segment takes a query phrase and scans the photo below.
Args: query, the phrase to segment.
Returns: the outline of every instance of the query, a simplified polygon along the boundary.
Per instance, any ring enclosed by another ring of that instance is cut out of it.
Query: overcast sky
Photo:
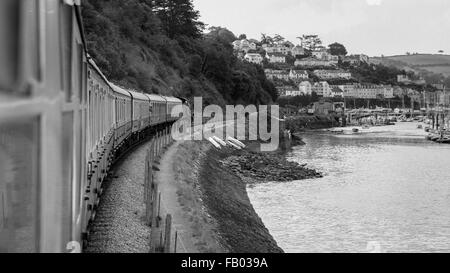
[[[450,0],[193,0],[196,8],[200,11],[202,21],[211,26],[221,26],[227,28],[237,35],[244,33],[250,38],[260,39],[262,33],[270,35],[279,34],[297,44],[296,37],[306,34],[319,34],[326,45],[335,42],[343,43],[350,53],[364,53],[372,56],[405,54],[405,52],[436,53],[440,50],[444,50],[446,54],[450,54]]]

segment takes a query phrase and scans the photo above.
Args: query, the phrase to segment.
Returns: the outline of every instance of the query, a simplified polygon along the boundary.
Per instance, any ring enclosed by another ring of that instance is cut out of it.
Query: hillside
[[[380,63],[385,65],[392,66],[409,71],[413,71],[418,73],[427,75],[428,73],[437,74],[433,76],[441,75],[446,78],[450,77],[450,55],[434,54],[417,54],[415,55],[406,55],[390,56],[381,58],[379,57],[371,58],[371,61],[375,63]]]
[[[107,77],[112,81],[125,87],[135,89],[143,92],[179,96],[191,99],[195,96],[202,96],[205,104],[268,104],[276,99],[276,89],[266,78],[262,68],[238,60],[233,54],[231,43],[236,38],[232,32],[222,28],[212,28],[207,35],[203,35],[205,25],[198,20],[200,16],[190,0],[84,0],[82,8],[82,12],[85,28],[88,51]]]

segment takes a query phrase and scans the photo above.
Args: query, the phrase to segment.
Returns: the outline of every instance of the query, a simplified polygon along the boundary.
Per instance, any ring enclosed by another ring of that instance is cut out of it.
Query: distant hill
[[[414,55],[405,55],[389,56],[381,58],[382,57],[377,57],[371,58],[371,62],[390,66],[394,66],[400,69],[404,69],[408,71],[414,71],[420,73],[426,71],[436,74],[441,74],[445,77],[450,77],[450,55],[436,54],[418,54]]]

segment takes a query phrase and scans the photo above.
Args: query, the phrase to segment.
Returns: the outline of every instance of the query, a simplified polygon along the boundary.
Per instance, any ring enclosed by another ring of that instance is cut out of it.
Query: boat
[[[359,131],[359,129],[357,128],[353,128],[352,131],[354,133],[358,133]]]
[[[448,137],[444,137],[442,138],[438,138],[440,139],[436,140],[437,143],[448,144],[450,144],[450,138]]]
[[[436,141],[441,138],[439,135],[433,134],[430,139],[432,141]]]

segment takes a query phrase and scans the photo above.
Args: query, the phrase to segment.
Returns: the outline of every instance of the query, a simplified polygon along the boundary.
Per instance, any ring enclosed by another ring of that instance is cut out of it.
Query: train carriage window
[[[65,92],[65,97],[67,102],[70,102],[72,97],[72,88],[71,84],[72,78],[72,51],[73,29],[73,7],[65,4],[61,1],[61,11],[60,15],[61,27],[61,36],[62,60],[63,89]]]
[[[17,119],[11,122],[0,124],[0,253],[11,252],[37,252],[39,249],[39,196],[39,167],[40,157],[39,144],[40,140],[39,133],[39,129],[40,125],[39,118]]]
[[[80,103],[82,102],[83,94],[83,47],[81,44],[77,44],[76,49],[75,58],[76,56],[75,66],[75,70],[74,72],[78,74],[76,76],[75,74],[76,83],[77,95]]]
[[[18,62],[19,50],[19,38],[17,34],[19,33],[19,20],[20,18],[19,13],[20,1],[14,0],[2,0],[0,3],[0,91],[5,91],[5,89],[11,88],[17,81],[19,65]]]

